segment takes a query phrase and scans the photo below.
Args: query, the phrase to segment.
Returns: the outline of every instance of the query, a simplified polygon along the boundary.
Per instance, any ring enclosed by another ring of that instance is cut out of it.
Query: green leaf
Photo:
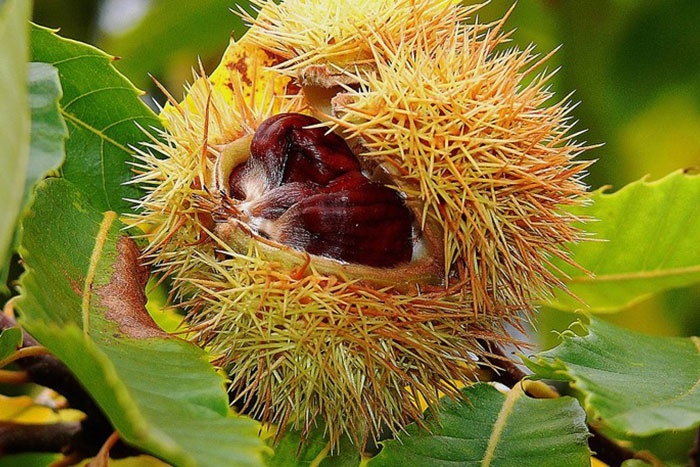
[[[206,353],[188,342],[168,336],[155,324],[146,311],[144,288],[149,274],[140,264],[138,250],[130,239],[122,235],[124,226],[117,220],[114,212],[101,213],[89,203],[88,197],[69,182],[62,179],[48,179],[38,186],[33,204],[24,221],[20,251],[27,269],[21,280],[22,294],[16,305],[21,312],[21,322],[28,331],[69,367],[102,409],[124,440],[175,465],[259,465],[265,446],[257,436],[257,424],[246,417],[228,417],[228,400],[224,388],[224,380],[207,361]]]
[[[49,172],[58,168],[64,160],[64,143],[67,136],[67,129],[59,110],[58,102],[62,94],[57,70],[50,65],[43,63],[29,63],[28,90],[29,106],[31,110],[31,127],[30,150],[26,172],[26,182],[24,186],[24,200],[22,204],[26,205],[33,186]],[[0,294],[9,295],[10,291],[7,285],[10,267],[10,262],[0,263]],[[17,234],[14,224],[7,224],[12,226],[14,233],[9,251],[13,254],[17,247]]]
[[[22,344],[22,331],[18,328],[14,327],[3,330],[0,334],[0,360],[3,360],[15,353],[19,349]]]
[[[682,431],[669,431],[648,437],[624,437],[612,431],[608,434],[609,438],[622,439],[624,444],[634,451],[638,452],[645,451],[652,453],[657,459],[659,459],[664,467],[687,467],[689,458],[689,453],[693,448],[697,434],[697,430],[693,429]]]
[[[144,135],[137,125],[147,128],[160,125],[158,118],[139,98],[140,92],[111,65],[115,58],[91,46],[62,38],[49,29],[33,26],[32,31],[32,61],[49,63],[58,69],[64,95],[60,102],[60,110],[69,128],[69,137],[66,143],[66,161],[62,168],[63,176],[86,192],[94,206],[103,211],[113,210],[121,214],[130,209],[130,203],[124,199],[140,198],[140,189],[134,185],[124,185],[133,175],[127,162],[131,160],[133,151],[128,147],[144,140]]]
[[[57,69],[49,64],[36,62],[29,65],[29,100],[31,111],[31,149],[27,172],[26,192],[29,192],[36,182],[42,179],[46,174],[59,168],[64,160],[65,154],[64,147],[68,132],[66,125],[60,112],[59,101],[63,95]]]
[[[355,467],[360,465],[361,455],[358,447],[352,444],[350,438],[343,436],[335,451],[331,455],[330,444],[324,437],[322,427],[315,427],[301,445],[302,438],[301,433],[294,431],[288,431],[274,448],[274,455],[268,459],[267,465],[271,467],[290,467],[312,465],[323,467]]]
[[[569,290],[585,302],[585,306],[562,291],[556,291],[556,298],[546,305],[569,311],[583,308],[595,312],[613,312],[637,302],[655,293],[700,282],[700,201],[700,176],[689,176],[679,171],[655,182],[637,181],[614,193],[609,193],[599,190],[592,196],[594,203],[589,207],[575,208],[575,214],[595,217],[598,221],[588,223],[583,227],[599,241],[588,241],[573,246],[573,260],[594,274],[591,278],[567,264],[556,263],[571,278],[564,280]]]
[[[146,287],[147,295],[147,299],[146,308],[151,316],[160,328],[167,332],[172,333],[180,330],[185,316],[183,311],[175,308],[169,302],[169,295],[170,285],[167,280],[164,281],[162,277],[154,275],[150,278]]]
[[[119,459],[109,459],[108,463],[108,467],[168,467],[170,466],[157,459],[150,456],[140,455],[136,456]],[[90,461],[95,460],[94,458],[89,460],[87,459],[80,464],[80,467],[91,467]]]
[[[700,338],[677,338],[649,336],[626,330],[597,319],[592,319],[586,327],[588,334],[582,337],[568,331],[562,334],[563,340],[558,347],[538,354],[524,363],[539,377],[567,381],[577,390],[581,392],[586,410],[612,430],[627,436],[648,436],[669,430],[682,430],[700,426]]]
[[[62,458],[61,454],[47,453],[49,454],[41,453],[26,453],[24,454],[18,454],[2,456],[0,459],[0,467],[45,467]]]
[[[28,21],[31,10],[31,0],[9,0],[0,5],[0,140],[1,144],[0,155],[0,197],[2,204],[0,211],[0,265],[4,265],[13,236],[16,217],[21,206],[27,161],[29,153],[30,129],[29,108],[27,104]]]
[[[590,452],[587,444],[588,434],[585,421],[585,414],[574,398],[564,397],[556,399],[534,399],[525,395],[519,386],[509,392],[507,397],[488,384],[477,384],[464,390],[469,402],[460,403],[443,398],[439,421],[430,416],[426,422],[430,432],[420,429],[414,424],[407,426],[408,436],[404,436],[399,440],[385,441],[383,451],[369,462],[370,466],[434,467],[459,465],[480,466],[547,467],[590,466]]]

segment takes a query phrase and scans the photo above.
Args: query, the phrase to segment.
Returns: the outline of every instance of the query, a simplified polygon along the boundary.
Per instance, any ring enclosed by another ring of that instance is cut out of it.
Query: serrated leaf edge
[[[592,405],[591,400],[596,396],[593,392],[584,390],[582,379],[574,374],[560,358],[545,357],[538,355],[528,358],[522,358],[523,363],[531,370],[536,372],[538,368],[546,368],[553,375],[560,376],[560,378],[549,378],[545,376],[539,377],[535,375],[530,376],[537,379],[551,379],[568,382],[570,387],[580,394],[579,400],[587,415],[594,420],[601,420],[607,426],[619,434],[626,436],[645,437],[667,432],[672,430],[657,429],[639,432],[631,432],[610,421],[619,418],[619,414],[611,418],[606,418]],[[561,333],[562,341],[559,345],[563,344],[565,340],[572,341],[579,339],[583,339],[589,335],[592,322],[587,324],[577,321],[571,325],[567,331]],[[585,336],[580,336],[569,329],[576,325],[580,325],[589,333]],[[700,416],[697,422],[676,429],[681,430],[694,429],[700,427]],[[698,378],[691,388],[677,398],[682,397],[696,389],[700,388],[700,378]],[[690,337],[696,348],[700,358],[700,338],[694,336]]]

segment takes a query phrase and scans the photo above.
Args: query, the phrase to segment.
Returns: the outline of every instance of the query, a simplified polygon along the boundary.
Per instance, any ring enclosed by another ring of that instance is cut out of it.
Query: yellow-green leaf
[[[592,195],[592,206],[575,208],[575,213],[596,218],[597,221],[587,223],[583,228],[593,234],[594,241],[583,242],[572,247],[574,260],[594,275],[589,276],[565,263],[556,264],[571,277],[564,281],[571,292],[583,300],[583,304],[562,291],[556,291],[556,298],[546,304],[558,309],[571,311],[583,308],[595,312],[613,312],[637,302],[655,293],[700,282],[700,176],[691,176],[679,171],[653,183],[643,180],[635,182],[612,194],[601,189]]]

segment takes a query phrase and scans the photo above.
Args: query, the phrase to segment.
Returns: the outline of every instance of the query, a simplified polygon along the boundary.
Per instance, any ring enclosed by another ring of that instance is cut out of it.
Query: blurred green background
[[[508,24],[517,30],[514,36],[515,43],[523,47],[534,41],[542,53],[563,44],[549,67],[562,67],[553,85],[560,96],[575,89],[574,100],[582,102],[573,114],[580,120],[579,128],[589,128],[585,138],[589,143],[606,143],[602,148],[590,152],[588,157],[599,159],[588,179],[593,188],[610,185],[616,188],[647,175],[654,179],[662,177],[673,170],[700,167],[700,0],[520,0]],[[191,69],[199,56],[209,72],[215,68],[232,32],[238,38],[244,31],[244,25],[231,10],[248,2],[226,0],[35,0],[34,19],[39,24],[60,28],[64,36],[88,42],[120,57],[117,67],[140,87],[162,102],[148,75],[152,74],[179,97],[183,83],[191,77]],[[642,302],[607,318],[626,327],[660,335],[700,335],[700,287],[669,292]],[[540,327],[545,345],[554,341],[551,330],[564,328],[576,317],[544,310],[539,316]],[[479,13],[483,20],[497,19],[511,6],[513,0],[493,0]]]

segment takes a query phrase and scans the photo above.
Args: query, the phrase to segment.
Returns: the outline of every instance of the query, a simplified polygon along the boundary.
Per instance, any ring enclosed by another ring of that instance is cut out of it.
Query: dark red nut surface
[[[307,128],[320,123],[315,118],[299,114],[281,114],[266,120],[256,132],[251,143],[250,159],[234,169],[229,179],[231,196],[241,201],[240,207],[249,217],[250,223],[262,234],[276,241],[311,254],[328,257],[347,262],[377,267],[389,267],[411,260],[413,247],[412,234],[412,215],[399,192],[371,181],[362,174],[360,163],[342,137],[323,128]]]
[[[263,122],[255,133],[251,146],[251,155],[261,162],[271,183],[278,185],[283,183],[298,182],[310,182],[325,185],[344,173],[361,170],[359,162],[343,138],[334,133],[327,134],[328,128],[304,128],[321,123],[316,118],[300,114],[288,113],[277,115]]]

